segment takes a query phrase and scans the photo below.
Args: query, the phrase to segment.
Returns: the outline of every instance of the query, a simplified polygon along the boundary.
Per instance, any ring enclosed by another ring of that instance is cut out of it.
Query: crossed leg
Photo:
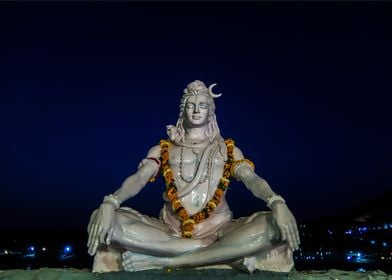
[[[116,212],[116,219],[115,224],[109,234],[110,244],[127,250],[133,253],[144,254],[155,256],[175,256],[201,249],[211,244],[215,240],[203,239],[185,239],[175,235],[175,233],[168,225],[164,224],[161,220],[143,215],[132,209],[128,209],[124,210],[123,208]]]
[[[173,256],[164,255],[152,255],[151,251],[148,254],[138,253],[128,251],[123,254],[123,265],[126,271],[137,271],[147,269],[150,267],[163,267],[174,266],[179,267],[188,266],[209,265],[219,263],[228,263],[233,262],[244,257],[250,256],[264,250],[271,249],[273,244],[279,242],[279,231],[273,222],[273,219],[270,213],[260,212],[227,226],[218,232],[219,239],[214,243],[208,246],[199,246],[199,248],[194,250],[189,250]],[[178,246],[177,242],[198,241],[194,239],[169,240],[170,245]]]

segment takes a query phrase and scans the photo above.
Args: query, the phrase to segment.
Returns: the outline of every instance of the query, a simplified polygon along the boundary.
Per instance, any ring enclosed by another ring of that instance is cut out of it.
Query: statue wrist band
[[[121,202],[116,195],[111,194],[106,196],[105,195],[103,202],[104,203],[108,203],[112,204],[115,208],[116,210],[120,208]]]
[[[273,202],[278,201],[282,201],[280,202],[286,203],[284,199],[279,195],[273,195],[267,199],[267,207],[271,209]]]

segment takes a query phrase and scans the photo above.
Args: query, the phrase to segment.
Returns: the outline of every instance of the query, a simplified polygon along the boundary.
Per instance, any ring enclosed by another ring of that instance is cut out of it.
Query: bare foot
[[[154,269],[160,269],[166,266],[167,266],[167,261],[166,263],[167,258],[141,254],[137,254],[129,251],[126,251],[122,256],[123,260],[122,264],[125,270],[133,272]]]

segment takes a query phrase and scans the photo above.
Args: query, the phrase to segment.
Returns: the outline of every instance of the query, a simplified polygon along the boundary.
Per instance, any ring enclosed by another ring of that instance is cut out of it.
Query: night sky
[[[176,123],[183,90],[189,82],[199,78],[207,84],[218,83],[215,92],[224,94],[215,101],[217,118],[223,138],[232,137],[245,155],[255,163],[257,173],[268,181],[274,190],[283,196],[299,221],[342,213],[361,202],[381,195],[391,188],[391,150],[392,4],[384,2],[246,2],[149,2],[145,3],[127,2],[71,2],[11,3],[1,2],[0,7],[0,225],[2,229],[31,228],[83,228],[87,225],[90,214],[101,202],[104,195],[114,192],[125,178],[133,173],[150,148],[166,136],[166,125]],[[253,197],[241,183],[233,183],[227,195],[236,217],[265,209],[264,203]],[[147,214],[158,215],[164,184],[160,180],[150,184],[137,196],[125,204]]]

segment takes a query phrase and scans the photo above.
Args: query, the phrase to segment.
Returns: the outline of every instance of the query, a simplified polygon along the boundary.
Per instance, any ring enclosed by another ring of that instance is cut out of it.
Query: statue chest
[[[224,160],[223,156],[216,150],[213,150],[204,152],[205,148],[189,148],[176,146],[172,146],[169,152],[169,164],[173,173],[175,183],[179,192],[190,184],[194,184],[195,185],[189,193],[180,198],[184,206],[190,214],[196,213],[202,209],[207,201],[212,197],[223,174]]]

